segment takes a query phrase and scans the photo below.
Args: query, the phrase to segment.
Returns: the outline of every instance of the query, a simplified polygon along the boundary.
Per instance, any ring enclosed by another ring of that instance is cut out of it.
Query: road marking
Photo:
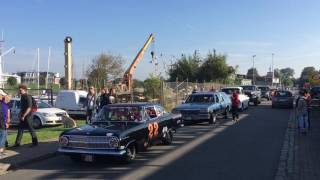
[[[212,138],[222,132],[226,129],[234,124],[234,122],[230,121],[223,123],[208,132],[193,140],[189,143],[180,147],[177,149],[169,153],[155,159],[149,162],[148,162],[141,167],[135,170],[130,173],[120,177],[119,179],[124,180],[141,179],[145,178],[159,170],[165,166],[178,159],[193,149],[211,138]],[[241,114],[239,118],[239,121],[248,116],[248,114]],[[219,126],[221,125],[230,125],[228,126]]]

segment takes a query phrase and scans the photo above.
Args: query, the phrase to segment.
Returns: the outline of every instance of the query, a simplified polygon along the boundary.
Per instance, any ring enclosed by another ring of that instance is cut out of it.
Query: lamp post
[[[254,60],[256,56],[257,55],[253,55],[252,57],[253,61],[252,74],[252,81],[253,85],[255,85],[254,78],[255,78],[254,75]]]
[[[273,88],[274,74],[274,53],[272,53],[272,78],[271,85]]]

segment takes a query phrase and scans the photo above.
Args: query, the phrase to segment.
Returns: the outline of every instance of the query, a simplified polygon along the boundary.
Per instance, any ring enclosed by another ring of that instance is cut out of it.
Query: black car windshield
[[[225,94],[232,94],[235,90],[239,95],[240,92],[238,88],[225,88],[220,91],[227,93]]]
[[[254,86],[242,86],[243,90],[255,90]]]
[[[191,95],[187,98],[186,103],[210,103],[214,102],[214,96],[210,94],[203,94],[199,95]]]
[[[125,121],[138,122],[142,121],[142,111],[140,107],[105,107],[98,113],[97,118],[98,116],[97,121]]]
[[[292,93],[288,91],[276,91],[275,94],[276,97],[292,97]]]
[[[258,87],[260,90],[265,91],[269,91],[270,90],[269,87]]]

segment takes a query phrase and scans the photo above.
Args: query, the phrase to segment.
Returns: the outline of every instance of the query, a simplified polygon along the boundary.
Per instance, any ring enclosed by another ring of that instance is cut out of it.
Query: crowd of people
[[[86,101],[84,104],[86,111],[86,121],[89,125],[90,124],[92,119],[95,115],[95,114],[99,112],[99,110],[103,108],[103,106],[110,104],[116,103],[117,101],[116,89],[114,88],[109,89],[105,87],[102,87],[100,90],[100,94],[97,94],[95,89],[92,85],[89,89]]]

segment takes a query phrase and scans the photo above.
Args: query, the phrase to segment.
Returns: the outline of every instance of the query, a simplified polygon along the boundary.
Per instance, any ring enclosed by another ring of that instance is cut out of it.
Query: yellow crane
[[[138,53],[129,67],[126,71],[122,79],[122,85],[123,83],[126,87],[126,90],[131,93],[132,93],[133,83],[133,74],[138,64],[141,60],[142,59],[145,52],[149,45],[153,42],[154,38],[153,34],[150,34],[149,38],[147,40],[141,49]],[[154,53],[153,51],[151,52],[152,58],[154,57]]]

